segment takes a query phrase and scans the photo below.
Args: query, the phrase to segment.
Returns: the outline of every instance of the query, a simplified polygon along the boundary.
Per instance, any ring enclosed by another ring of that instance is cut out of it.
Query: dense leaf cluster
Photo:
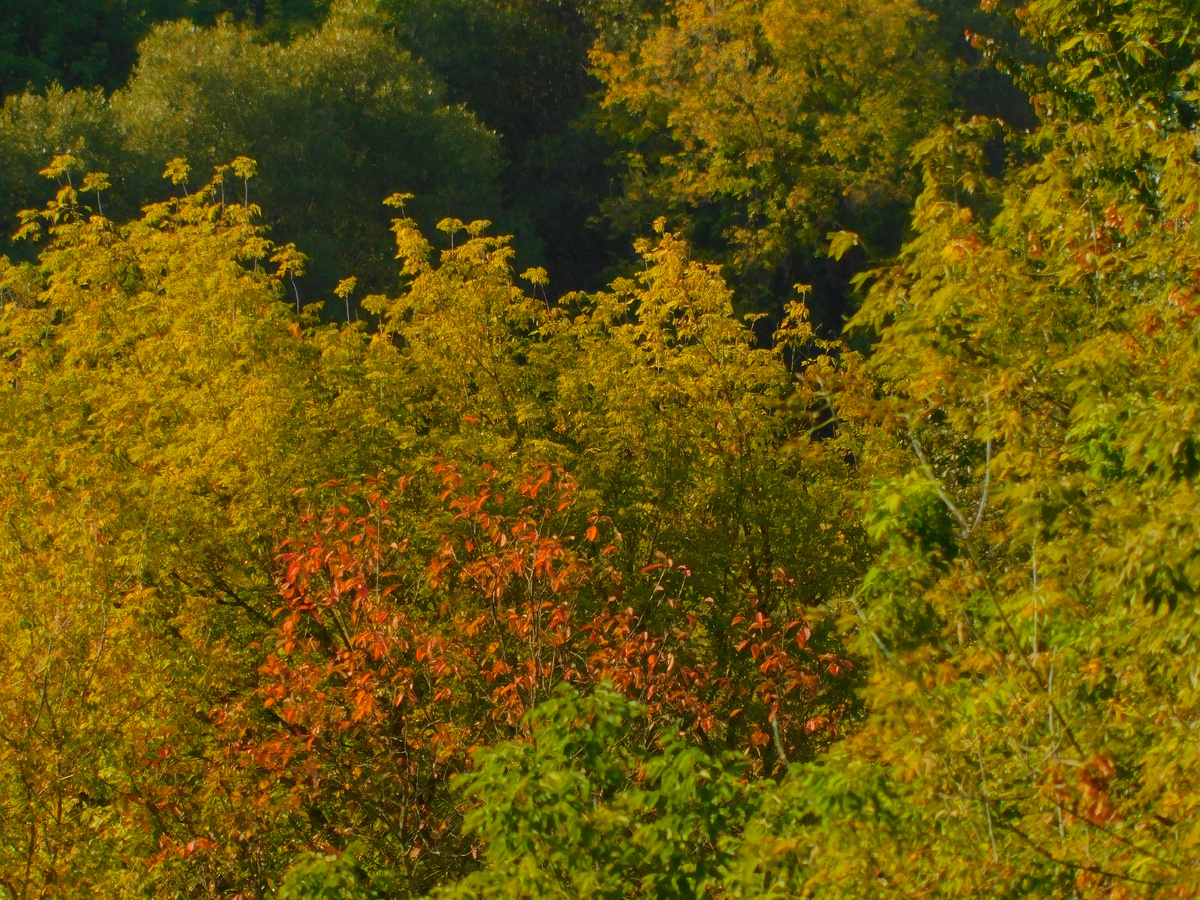
[[[1033,101],[1031,127],[948,111],[965,77],[929,12],[903,2],[392,2],[305,7],[294,30],[269,3],[210,28],[180,21],[152,29],[126,86],[14,95],[0,117],[11,196],[54,195],[19,216],[20,252],[0,263],[0,894],[32,897],[394,898],[1175,898],[1200,891],[1199,635],[1200,271],[1196,16],[1186,3],[1031,0],[971,43]],[[550,294],[547,271],[516,257],[587,208],[640,238],[599,290]],[[572,153],[586,170],[552,210],[519,205],[514,188],[565,170]],[[841,339],[835,327],[850,272],[859,299]]]

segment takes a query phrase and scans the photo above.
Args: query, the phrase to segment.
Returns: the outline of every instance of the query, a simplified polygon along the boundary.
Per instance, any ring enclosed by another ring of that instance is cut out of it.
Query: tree
[[[14,229],[19,209],[40,207],[53,193],[33,176],[59,154],[71,153],[83,169],[109,171],[112,187],[105,195],[106,210],[118,220],[136,215],[142,205],[166,197],[160,174],[172,159],[185,158],[203,185],[212,169],[239,156],[257,159],[263,173],[256,181],[253,200],[269,211],[278,241],[297,243],[311,260],[306,281],[291,273],[303,305],[328,295],[340,280],[355,273],[368,291],[395,287],[395,268],[388,248],[388,218],[379,201],[399,189],[418,194],[408,209],[429,228],[443,216],[494,217],[500,213],[497,142],[465,109],[443,103],[443,85],[389,37],[367,6],[341,2],[322,27],[285,44],[264,42],[260,34],[228,22],[207,29],[185,22],[157,26],[140,45],[138,64],[128,85],[107,99],[99,92],[49,90],[44,96],[28,93],[9,99],[0,118],[0,144],[6,159],[1,175],[7,188],[0,211]],[[224,168],[223,195],[228,202],[249,203],[244,179]]]
[[[101,91],[64,90],[53,86],[43,95],[27,93],[7,98],[0,112],[0,185],[0,247],[15,256],[36,253],[29,245],[10,241],[9,236],[19,227],[18,212],[26,208],[40,208],[53,197],[58,188],[69,185],[67,179],[57,184],[39,175],[56,157],[69,156],[73,160],[72,172],[103,171],[107,164],[119,156],[123,139],[116,117]],[[108,212],[114,215],[121,207],[110,189]]]
[[[811,4],[761,2],[705,3],[686,0],[671,5],[669,17],[641,39],[595,50],[593,61],[606,89],[603,105],[612,134],[622,143],[627,172],[623,195],[607,204],[606,212],[618,227],[636,231],[664,213],[685,225],[691,238],[730,268],[759,305],[773,295],[776,310],[797,281],[817,279],[810,261],[823,248],[827,231],[854,229],[880,253],[898,247],[913,186],[907,177],[907,150],[944,112],[942,63],[929,35],[927,16],[906,2]],[[834,299],[825,318],[835,334],[840,327],[838,300]]]
[[[691,898],[711,895],[736,853],[738,835],[754,811],[758,791],[740,775],[738,758],[732,754],[712,757],[667,728],[647,741],[639,721],[645,711],[615,692],[602,687],[586,698],[565,691],[530,713],[522,738],[479,752],[474,770],[458,779],[458,788],[473,802],[465,826],[477,838],[486,866],[453,886],[434,893],[434,897],[592,898],[641,896]]]
[[[432,897],[702,897],[719,890],[743,846],[740,836],[770,789],[746,780],[737,754],[710,755],[669,728],[648,732],[645,707],[602,685],[587,695],[571,689],[559,690],[527,715],[516,738],[476,750],[473,770],[455,779],[456,791],[467,800],[466,828],[473,838],[471,853],[480,857],[481,868],[432,892]],[[288,874],[289,895],[306,900],[331,897],[353,900],[376,895],[351,853],[306,856]]]
[[[328,0],[194,0],[120,0],[111,3],[100,0],[51,0],[45,3],[12,3],[0,20],[0,98],[28,89],[45,90],[56,84],[69,88],[114,90],[123,84],[136,60],[138,43],[144,38],[153,24],[183,18],[209,26],[226,13],[260,28],[270,37],[283,38],[296,30],[316,24],[328,5]]]
[[[449,100],[463,103],[498,135],[505,164],[500,180],[506,214],[501,227],[513,231],[522,261],[547,267],[555,296],[575,290],[599,290],[615,251],[607,236],[590,222],[599,212],[599,202],[609,195],[615,174],[608,162],[609,146],[594,126],[594,96],[602,86],[590,70],[589,51],[601,31],[637,15],[642,7],[661,8],[663,0],[641,0],[631,3],[602,0],[385,0],[379,5],[397,40],[446,82]]]
[[[189,858],[208,852],[205,816],[230,798],[203,795],[201,778],[215,745],[209,713],[220,698],[253,688],[258,658],[254,643],[271,621],[274,528],[288,515],[290,490],[316,472],[323,478],[380,464],[330,446],[316,352],[289,317],[279,278],[267,273],[273,249],[247,207],[220,201],[220,183],[146,210],[142,218],[121,227],[88,208],[107,186],[100,175],[64,177],[71,160],[64,157],[48,173],[65,180],[57,199],[40,215],[28,217],[27,231],[45,230],[47,239],[37,265],[0,264],[2,392],[0,581],[5,678],[0,697],[0,801],[4,824],[0,866],[10,893],[16,897],[119,893],[148,885],[217,890],[194,866],[174,884],[152,860],[167,848]],[[260,872],[263,858],[241,844],[246,871]]]
[[[1001,181],[989,174],[988,151],[998,126],[981,120],[935,133],[918,147],[927,185],[917,205],[915,234],[896,265],[881,269],[853,326],[873,339],[872,354],[813,362],[843,436],[875,474],[865,520],[882,551],[844,606],[850,645],[871,661],[864,728],[759,796],[754,811],[706,856],[723,864],[717,894],[740,897],[1182,897],[1196,892],[1195,659],[1197,578],[1194,432],[1196,341],[1194,214],[1197,196],[1190,91],[1197,73],[1188,11],[1170,4],[1094,6],[1043,0],[1025,10],[1027,32],[1056,54],[1052,65],[1025,74],[1042,87],[1035,98],[1044,120]],[[585,790],[588,756],[542,767],[560,746],[544,733],[485,762],[475,783],[489,804],[476,814],[495,860],[459,888],[464,896],[517,890],[516,872],[555,897],[567,882],[602,872],[631,836],[592,841],[591,816],[619,831],[634,819],[604,816],[624,795]],[[583,861],[571,870],[553,863],[563,858]]]
[[[1192,155],[1193,13],[1173,4],[1089,5],[1040,0],[1023,11],[1026,32],[1055,55],[1050,66],[1028,72],[1043,125],[1019,144],[1017,162],[1000,182],[989,177],[985,149],[997,126],[980,121],[937,132],[919,147],[927,185],[917,205],[915,234],[896,266],[881,270],[852,326],[872,336],[873,354],[862,366],[850,357],[840,414],[872,429],[880,478],[866,519],[884,549],[846,610],[855,647],[872,661],[866,726],[807,780],[820,824],[796,834],[811,862],[785,853],[775,863],[793,867],[793,888],[815,896],[1188,897],[1196,888],[1194,661],[1183,649],[1196,640],[1195,439],[1196,359],[1194,211],[1199,186]],[[851,784],[862,810],[851,824],[820,812],[822,792],[841,793]]]
[[[405,290],[362,301],[380,325],[322,325],[281,300],[302,257],[265,239],[254,205],[230,196],[229,174],[251,180],[255,164],[239,157],[210,184],[119,226],[87,207],[108,185],[63,156],[46,173],[66,183],[47,210],[26,216],[26,233],[48,238],[36,266],[4,264],[4,469],[10,481],[0,576],[10,676],[0,697],[7,742],[2,765],[10,872],[24,871],[13,893],[73,894],[147,883],[162,891],[271,892],[296,853],[360,845],[365,872],[401,872],[411,893],[469,866],[447,777],[464,766],[471,743],[505,737],[556,683],[610,680],[710,746],[745,746],[763,772],[815,753],[840,736],[858,712],[850,692],[859,677],[821,612],[862,538],[841,522],[838,464],[787,446],[811,425],[810,417],[776,405],[791,381],[776,352],[755,349],[714,269],[694,263],[672,235],[648,246],[645,277],[558,310],[515,285],[508,242],[450,220],[439,261],[411,218],[394,222]],[[176,160],[167,173],[181,191],[189,170]],[[545,273],[525,273],[535,292]]]
[[[804,456],[787,448],[789,414],[765,415],[764,402],[790,379],[773,352],[752,349],[749,332],[730,318],[729,298],[712,268],[693,263],[673,236],[646,248],[648,273],[597,298],[576,298],[580,315],[550,309],[514,285],[506,243],[471,225],[432,265],[429,245],[408,219],[395,227],[409,287],[400,297],[367,303],[382,323],[355,372],[333,377],[339,405],[391,410],[382,422],[408,467],[386,481],[334,486],[319,495],[281,559],[284,602],[259,698],[231,701],[226,712],[260,808],[290,810],[283,847],[349,849],[368,878],[400,892],[419,892],[461,874],[469,857],[448,780],[468,765],[468,749],[510,736],[523,715],[558,684],[611,682],[646,704],[655,722],[675,722],[708,747],[744,747],[761,772],[816,754],[854,722],[857,666],[842,654],[819,608],[844,573],[859,536],[837,525],[837,465],[814,462],[802,487],[787,491],[788,473],[805,470]],[[259,701],[282,717],[245,724]]]
[[[267,210],[281,240],[296,242],[313,261],[305,303],[331,292],[338,280],[355,273],[368,289],[392,288],[395,277],[391,255],[381,252],[387,245],[387,218],[379,203],[398,189],[418,195],[409,210],[428,226],[447,215],[478,218],[498,213],[496,141],[463,108],[442,104],[443,88],[427,70],[387,38],[367,11],[349,2],[337,8],[321,29],[285,45],[258,43],[252,33],[227,24],[200,30],[183,23],[158,27],[142,46],[138,66],[127,88],[114,96],[136,172],[157,174],[171,158],[182,157],[202,171],[240,155],[256,158],[264,174],[257,183],[256,199]],[[152,196],[150,188],[138,187],[135,196]],[[228,184],[230,195],[241,185]]]

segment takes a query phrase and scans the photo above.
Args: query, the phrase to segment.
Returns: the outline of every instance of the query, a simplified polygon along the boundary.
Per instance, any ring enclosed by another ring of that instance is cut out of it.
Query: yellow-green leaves
[[[177,157],[168,161],[163,177],[169,180],[175,185],[186,184],[191,171],[191,167],[187,163],[185,159]]]
[[[226,170],[200,191],[147,207],[141,218],[122,224],[85,213],[77,194],[35,215],[48,237],[36,266],[0,268],[0,636],[9,668],[0,689],[0,798],[6,821],[24,840],[33,835],[35,864],[18,890],[64,898],[88,891],[272,891],[284,864],[304,849],[359,829],[386,828],[382,817],[338,814],[341,786],[282,782],[262,758],[281,727],[302,746],[282,703],[264,706],[255,689],[276,610],[276,552],[318,489],[379,474],[484,472],[531,500],[553,472],[574,472],[564,504],[574,535],[546,535],[595,559],[579,599],[589,614],[615,603],[645,628],[680,638],[684,624],[721,695],[741,697],[731,721],[694,724],[715,739],[754,747],[765,772],[818,752],[856,712],[857,673],[844,656],[820,605],[850,587],[863,538],[850,519],[844,480],[853,476],[835,454],[810,453],[813,410],[783,403],[796,385],[780,351],[758,347],[750,329],[733,317],[733,294],[716,267],[692,259],[687,243],[665,229],[639,247],[644,270],[607,291],[551,306],[534,269],[521,287],[508,240],[448,217],[441,226],[453,245],[436,253],[411,218],[394,221],[402,285],[362,301],[370,326],[334,327],[292,311],[294,273],[305,263],[293,244],[277,245],[256,225],[255,205],[229,201]],[[397,840],[374,840],[376,867],[402,867],[420,877],[462,870],[451,858],[425,863],[396,855]],[[511,555],[516,533],[500,530],[483,508],[461,527],[491,529],[488,539]],[[451,515],[426,484],[414,487],[414,516]],[[627,665],[688,678],[666,650]],[[29,840],[0,844],[0,871],[18,871]],[[441,770],[418,769],[439,809],[450,802],[437,782]],[[446,596],[481,602],[476,581],[457,579]],[[686,796],[677,826],[704,830]],[[813,667],[792,668],[782,642],[793,643]],[[330,544],[352,557],[358,545],[333,528]],[[359,287],[344,277],[333,294],[347,304]],[[799,310],[788,340],[808,340]]]
[[[666,211],[700,235],[710,233],[728,242],[728,260],[747,286],[769,280],[791,255],[816,251],[821,235],[836,225],[881,229],[870,210],[911,197],[906,150],[941,114],[943,67],[927,44],[925,13],[904,0],[819,4],[769,0],[735,0],[718,4],[688,0],[671,5],[671,15],[632,47],[597,48],[592,59],[607,89],[603,102],[611,128],[627,147],[628,172],[623,195],[609,202],[607,211],[619,224],[641,226]],[[875,240],[893,240],[879,232]]]
[[[1104,44],[1118,36],[1178,34],[1195,17],[1169,5],[1093,6],[1048,0],[1030,5],[1027,22],[1058,54],[1039,100],[1045,121],[1000,182],[990,175],[986,149],[995,127],[979,121],[935,132],[919,147],[927,187],[917,202],[915,233],[896,265],[881,269],[852,327],[872,342],[865,396],[853,400],[861,422],[881,425],[866,463],[877,470],[867,521],[884,548],[846,609],[844,623],[871,662],[870,717],[839,763],[849,773],[868,759],[883,765],[864,831],[828,820],[816,832],[817,857],[806,883],[815,896],[1171,897],[1195,893],[1199,784],[1181,768],[1195,761],[1184,736],[1196,714],[1194,643],[1200,635],[1196,453],[1192,435],[1200,416],[1194,276],[1200,255],[1191,221],[1200,184],[1192,157],[1195,137],[1176,115],[1191,63],[1165,48],[1161,57]]]
[[[0,798],[6,823],[0,865],[17,892],[68,897],[96,890],[119,893],[146,878],[127,867],[131,857],[147,862],[164,848],[210,838],[222,829],[208,824],[209,798],[229,788],[219,772],[195,764],[215,751],[209,715],[252,681],[257,656],[251,644],[271,611],[273,532],[290,509],[290,490],[315,472],[331,475],[341,464],[339,449],[323,438],[325,405],[313,380],[316,352],[292,337],[279,283],[250,265],[272,249],[240,206],[221,207],[214,185],[203,191],[148,209],[143,219],[119,226],[98,216],[86,218],[64,197],[45,213],[49,235],[37,267],[2,266],[0,406],[6,411],[0,429],[0,597],[5,676],[0,695]],[[105,184],[100,176],[85,176],[82,187],[94,192]]]

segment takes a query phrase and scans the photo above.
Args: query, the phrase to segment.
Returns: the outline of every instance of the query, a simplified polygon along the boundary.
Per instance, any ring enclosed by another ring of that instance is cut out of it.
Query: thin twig
[[[970,529],[971,534],[979,525],[988,500],[990,484],[990,472],[992,453],[992,441],[990,407],[990,389],[985,387],[985,398],[986,422],[988,433],[985,451],[986,455],[984,485],[977,512]]]
[[[990,807],[990,803],[987,791],[985,770],[983,764],[982,751],[977,731],[976,734],[976,746],[978,763],[981,775],[981,790],[984,803],[989,840],[991,845],[994,862],[999,863],[998,853],[994,836]]]
[[[997,826],[1011,832],[1026,842],[1035,852],[1056,864],[1069,868],[1133,883],[1162,887],[1178,883],[1174,881],[1154,881],[1141,879],[1093,866],[1058,858],[1035,842],[1026,834],[1011,824],[1000,821]]]
[[[1081,758],[1086,755],[1065,718],[1054,703],[1047,686],[1021,646],[1020,638],[1000,600],[999,594],[985,568],[969,536],[970,531],[965,518],[943,487],[930,466],[912,429],[910,421],[909,439],[927,477],[946,507],[962,526],[962,544],[994,605],[1000,622],[1011,637],[1023,666],[1029,671],[1040,689],[1046,693],[1051,714],[1058,718],[1064,729],[1064,735]]]

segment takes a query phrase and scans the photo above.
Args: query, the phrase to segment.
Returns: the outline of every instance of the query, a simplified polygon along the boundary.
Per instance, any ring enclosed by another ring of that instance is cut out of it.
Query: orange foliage
[[[511,503],[497,471],[484,466],[480,481],[469,486],[456,466],[438,464],[432,491],[401,478],[388,501],[382,481],[344,489],[326,512],[302,517],[303,536],[287,542],[279,556],[281,607],[276,611],[275,648],[262,668],[261,703],[277,715],[275,723],[239,745],[276,785],[288,785],[294,806],[330,803],[321,816],[336,831],[335,816],[365,818],[383,819],[414,860],[430,847],[444,853],[458,813],[444,787],[449,776],[467,766],[472,748],[512,735],[526,712],[564,681],[584,688],[607,681],[648,706],[650,723],[674,722],[709,741],[746,747],[766,769],[779,765],[778,750],[804,755],[836,736],[848,707],[854,667],[850,661],[808,646],[814,630],[801,611],[782,623],[753,608],[719,611],[710,599],[688,594],[688,568],[663,555],[633,575],[616,572],[598,538],[609,523],[595,511],[582,513],[577,484],[560,468],[541,465],[514,483]]]

